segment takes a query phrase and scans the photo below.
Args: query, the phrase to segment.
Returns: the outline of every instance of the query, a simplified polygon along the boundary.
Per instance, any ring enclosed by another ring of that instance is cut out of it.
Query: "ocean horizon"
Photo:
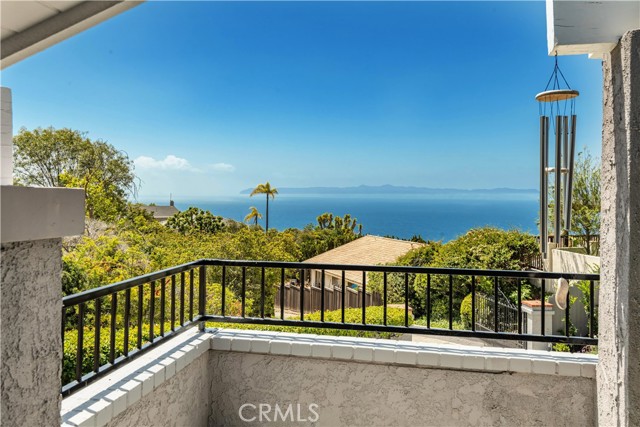
[[[281,230],[292,228],[303,228],[309,224],[317,224],[316,218],[326,211],[341,216],[348,213],[363,225],[363,233],[408,239],[415,235],[419,235],[428,240],[450,241],[476,227],[491,226],[507,229],[517,229],[535,234],[538,211],[538,199],[536,194],[524,193],[481,193],[459,194],[448,195],[406,194],[359,195],[355,194],[282,194],[269,201],[269,227]],[[193,199],[175,200],[176,207],[182,211],[192,206],[210,211],[214,214],[242,222],[252,205],[265,215],[265,196],[238,195],[221,197],[213,199]],[[144,203],[164,204],[156,200],[140,200]],[[264,217],[259,223],[264,227]]]

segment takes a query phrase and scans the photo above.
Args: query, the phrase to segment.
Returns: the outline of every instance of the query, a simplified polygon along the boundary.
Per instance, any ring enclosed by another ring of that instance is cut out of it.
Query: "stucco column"
[[[640,425],[640,29],[625,34],[616,48],[605,58],[603,66],[604,82],[604,94],[602,162],[602,181],[601,262],[601,281],[599,303],[599,362],[597,374],[599,426],[625,426]]]
[[[2,186],[0,190],[0,235],[1,239],[0,264],[0,426],[51,426],[60,425],[60,400],[62,351],[61,328],[61,307],[62,236],[82,234],[84,224],[84,194],[82,190],[59,188],[37,188]]]
[[[0,424],[5,425],[59,425],[60,385],[62,346],[60,333],[61,303],[60,277],[61,273],[61,238],[34,241],[3,243],[1,249],[2,283],[0,287],[0,319],[2,331],[0,350],[2,368],[0,372],[1,386],[1,403]]]

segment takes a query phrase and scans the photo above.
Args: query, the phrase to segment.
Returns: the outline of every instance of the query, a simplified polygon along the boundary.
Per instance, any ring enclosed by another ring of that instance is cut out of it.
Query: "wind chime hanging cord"
[[[564,76],[558,64],[558,58],[556,52],[554,68],[549,79],[544,91],[555,90],[561,90],[561,83],[559,78],[561,78],[565,85],[567,90],[573,90]],[[550,117],[560,113],[560,106],[559,104],[560,100],[555,100],[550,103]],[[541,102],[539,106],[539,114],[546,116],[546,106],[547,102]],[[574,115],[575,111],[575,102],[573,98],[570,99],[570,115]],[[563,111],[563,115],[566,115],[567,104],[565,101]],[[551,120],[553,128],[555,132],[555,121]]]

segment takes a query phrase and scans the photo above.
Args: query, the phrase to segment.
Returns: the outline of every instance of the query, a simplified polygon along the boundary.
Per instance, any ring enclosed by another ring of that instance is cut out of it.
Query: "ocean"
[[[317,216],[327,211],[340,216],[349,213],[363,225],[363,233],[384,236],[394,236],[407,239],[415,235],[421,235],[424,239],[449,241],[475,227],[494,226],[506,229],[515,228],[536,234],[536,221],[538,214],[538,200],[536,194],[508,193],[471,193],[467,194],[443,195],[408,194],[354,195],[318,195],[282,194],[269,201],[270,227],[282,230],[292,227],[301,228],[310,223],[315,225]],[[176,200],[176,206],[181,210],[195,206],[221,216],[242,222],[250,207],[255,205],[264,216],[265,210],[265,196],[240,195],[212,200]],[[264,227],[264,218],[259,223]]]

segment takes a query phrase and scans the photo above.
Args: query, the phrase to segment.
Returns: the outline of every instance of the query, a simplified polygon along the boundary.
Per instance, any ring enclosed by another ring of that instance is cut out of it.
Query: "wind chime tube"
[[[545,228],[545,253],[548,253],[549,231],[548,225],[549,219],[549,214],[548,210],[549,202],[549,177],[548,173],[545,173],[545,189],[544,193],[545,207],[545,223],[547,224]],[[550,118],[545,116],[545,150],[544,155],[545,167],[545,171],[547,171],[549,166],[549,156],[550,144],[549,140],[550,128]]]
[[[563,182],[563,189],[567,188],[566,187],[567,181],[568,164],[569,144],[569,116],[563,116],[563,139],[562,158],[563,176],[562,174]],[[563,193],[564,196],[564,190]]]
[[[555,196],[554,201],[555,205],[554,228],[554,240],[557,247],[561,247],[561,218],[562,199],[561,194],[561,169],[562,165],[561,161],[562,157],[562,128],[563,123],[562,116],[556,116],[556,125],[555,158]]]
[[[572,114],[570,124],[570,135],[569,152],[568,161],[569,159],[567,178],[565,212],[565,226],[569,231],[571,226],[572,196],[574,164],[575,148],[576,124],[577,116]]]
[[[548,134],[547,129],[548,117],[544,116],[540,116],[540,196],[540,250],[543,256],[546,257],[547,249],[547,199],[546,170],[547,166],[546,161],[546,151]]]
[[[569,195],[567,191],[568,169],[569,140],[569,120],[568,116],[563,116],[563,131],[562,164],[562,172],[561,176],[562,186],[562,193],[563,201],[561,214],[563,219],[562,228],[563,231],[567,231],[567,236],[569,226],[566,220],[566,208]]]

